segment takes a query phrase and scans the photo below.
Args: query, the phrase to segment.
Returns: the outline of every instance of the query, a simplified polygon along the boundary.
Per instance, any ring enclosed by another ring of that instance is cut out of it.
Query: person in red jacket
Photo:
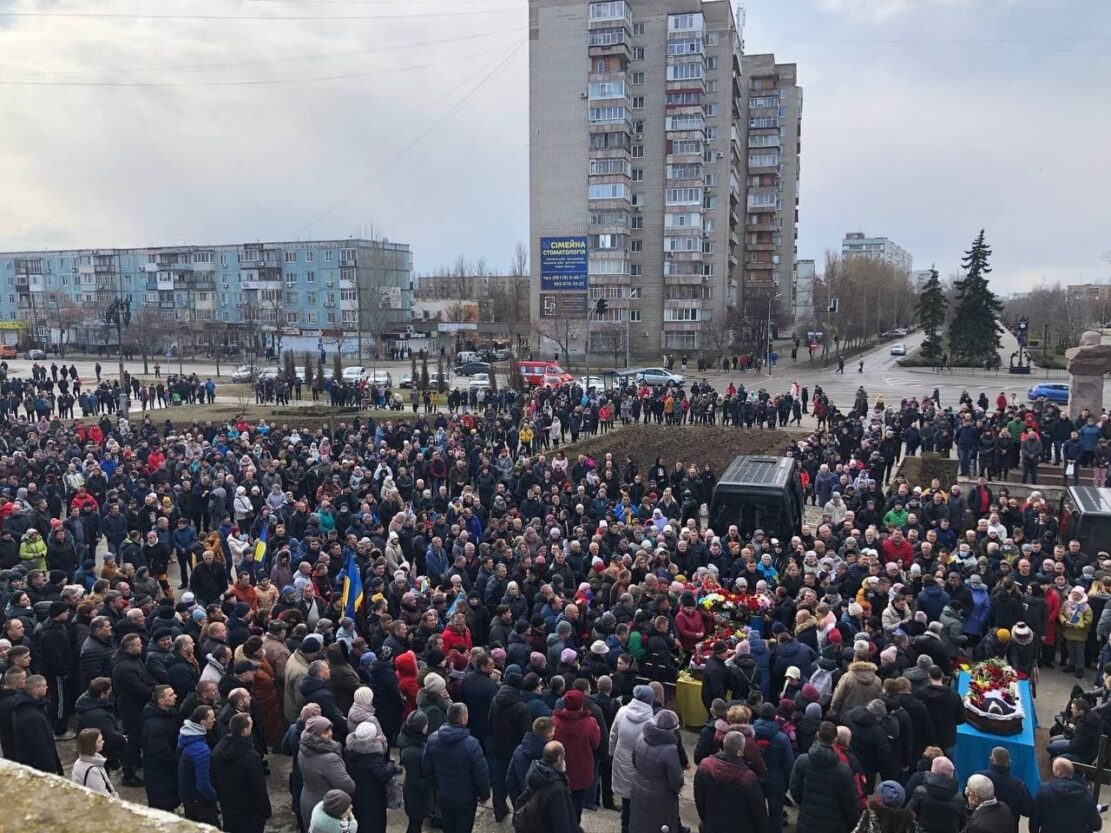
[[[902,569],[909,570],[913,562],[914,552],[912,545],[904,537],[900,530],[895,530],[881,545],[884,563],[897,562]]]
[[[416,708],[416,699],[420,689],[417,677],[417,663],[414,651],[410,650],[398,655],[395,660],[395,671],[400,691],[405,700],[404,713],[405,718]]]
[[[572,690],[563,697],[563,707],[555,711],[553,716],[554,739],[563,744],[565,751],[567,781],[577,822],[581,822],[583,803],[586,792],[594,780],[594,770],[595,752],[599,747],[601,740],[600,728],[591,713],[584,709],[585,697],[582,691]]]
[[[697,606],[693,594],[686,593],[681,597],[680,610],[675,619],[675,625],[683,650],[689,654],[693,653],[696,644],[704,638],[706,628],[704,619]]]
[[[457,611],[452,617],[451,621],[442,633],[443,641],[443,653],[449,653],[454,649],[468,654],[473,646],[471,634],[466,622],[466,614]]]
[[[71,512],[78,513],[86,506],[90,507],[94,511],[99,511],[99,506],[98,501],[88,492],[85,486],[80,486],[70,503]]]

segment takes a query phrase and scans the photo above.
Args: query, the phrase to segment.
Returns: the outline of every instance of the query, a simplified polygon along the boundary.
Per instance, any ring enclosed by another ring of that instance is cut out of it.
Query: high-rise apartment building
[[[689,351],[722,345],[728,308],[742,301],[745,281],[791,281],[797,196],[798,118],[801,94],[794,85],[794,71],[757,61],[758,93],[751,93],[742,67],[743,36],[729,0],[530,0],[530,130],[531,314],[544,352],[554,349],[559,328],[571,351],[609,352],[628,335],[631,352]],[[585,263],[561,256],[585,238]],[[750,96],[758,97],[753,136],[759,144],[750,148]],[[748,165],[755,160],[760,166],[755,185],[749,178]],[[581,268],[587,278],[568,280],[566,274]],[[751,244],[753,269],[746,271],[746,247]],[[785,148],[781,126],[789,120]]]
[[[866,257],[880,260],[909,275],[912,271],[913,259],[910,253],[886,237],[869,237],[861,232],[850,232],[845,235],[842,244],[842,258],[859,257]]]
[[[105,312],[116,298],[129,302],[134,329],[130,337],[157,339],[153,353],[175,345],[184,350],[213,349],[220,345],[240,349],[271,347],[299,351],[314,351],[323,340],[328,351],[356,352],[361,341],[366,351],[409,323],[412,293],[412,260],[408,245],[375,240],[347,239],[327,241],[199,245],[126,249],[88,249],[0,253],[0,328],[22,330],[21,341],[41,346],[65,342],[87,345],[115,344],[115,332],[105,324]]]

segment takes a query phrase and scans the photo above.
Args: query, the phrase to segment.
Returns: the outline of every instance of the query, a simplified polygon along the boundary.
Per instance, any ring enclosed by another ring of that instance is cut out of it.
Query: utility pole
[[[769,293],[768,304],[767,325],[766,330],[767,348],[766,353],[767,375],[771,378],[773,369],[771,360],[772,350],[772,305],[774,301],[780,299],[783,295]]]
[[[119,413],[127,419],[129,415],[130,406],[128,388],[125,372],[122,344],[122,331],[125,326],[129,326],[131,321],[130,298],[124,298],[122,292],[122,278],[117,273],[117,294],[108,309],[106,315],[106,322],[109,326],[114,325],[117,333],[117,351],[120,392],[118,402]]]
[[[1048,343],[1049,327],[1048,323],[1043,326],[1043,340],[1042,344],[1043,348],[1043,370],[1047,365]]]

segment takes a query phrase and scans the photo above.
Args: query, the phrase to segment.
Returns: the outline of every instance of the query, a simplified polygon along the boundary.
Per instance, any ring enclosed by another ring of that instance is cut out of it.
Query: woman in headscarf
[[[1058,619],[1063,629],[1063,636],[1067,652],[1067,663],[1064,672],[1073,671],[1078,679],[1083,677],[1085,664],[1085,648],[1093,617],[1092,609],[1087,594],[1082,586],[1077,585],[1073,587],[1062,604]]]

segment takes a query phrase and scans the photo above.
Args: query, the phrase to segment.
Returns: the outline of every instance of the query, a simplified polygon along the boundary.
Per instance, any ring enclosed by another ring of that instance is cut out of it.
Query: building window
[[[285,251],[284,254],[284,262],[289,263],[295,263],[297,260],[297,255],[295,251]]]
[[[633,34],[636,36],[643,36],[645,33],[645,24],[642,22],[638,23],[633,23]]]
[[[315,256],[315,252],[311,251],[305,251],[305,262],[314,262]]]
[[[645,78],[645,72],[633,72],[630,77],[630,85],[638,86],[644,84]]]
[[[306,281],[309,283],[315,283],[315,271],[308,271],[306,274]]]
[[[701,79],[704,75],[703,64],[694,62],[692,63],[681,63],[668,66],[666,78],[670,81]]]
[[[630,243],[630,252],[641,252],[643,249],[643,240],[631,240]]]
[[[592,200],[621,199],[628,199],[629,195],[629,191],[626,185],[618,183],[602,183],[600,184],[593,184],[589,186],[588,198]]]
[[[718,69],[718,60],[719,60],[717,56],[711,56],[706,59],[706,68],[710,70],[714,70]]]
[[[641,310],[637,309],[630,309],[629,317],[630,323],[640,323],[642,320],[642,314]]]
[[[619,123],[625,120],[625,108],[622,106],[609,106],[605,107],[595,107],[589,108],[588,115],[588,121],[592,124]]]
[[[719,127],[707,127],[705,132],[707,141],[713,141],[717,139],[719,135]]]
[[[645,54],[644,47],[634,47],[632,51],[632,60],[639,61],[644,60]]]
[[[632,98],[632,109],[637,110],[644,108],[644,96],[637,96]]]
[[[707,173],[705,176],[705,185],[709,187],[715,186],[716,181],[714,173]]]
[[[588,84],[588,97],[592,100],[598,99],[621,98],[625,96],[624,81],[595,81]]]
[[[314,306],[317,302],[317,292],[307,292],[306,295],[306,303]]]
[[[642,276],[642,266],[639,264],[630,264],[629,268],[629,272],[630,276],[637,277]]]
[[[632,168],[632,181],[636,182],[643,181],[644,177],[644,169],[640,168]]]
[[[643,229],[643,216],[634,216],[631,220],[630,228],[635,229]]]
[[[705,109],[705,113],[707,117],[717,117],[719,110],[719,105],[715,103],[711,103],[706,105]]]
[[[635,145],[631,147],[631,154],[632,158],[643,158],[644,154],[644,149],[643,145]]]

